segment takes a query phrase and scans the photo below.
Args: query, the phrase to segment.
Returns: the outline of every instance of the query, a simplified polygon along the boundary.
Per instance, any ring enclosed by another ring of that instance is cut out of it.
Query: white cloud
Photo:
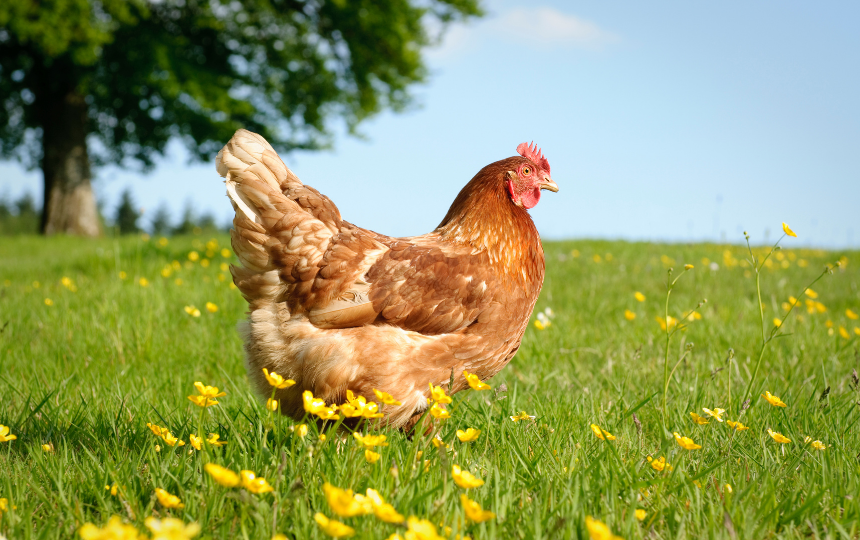
[[[547,7],[517,8],[467,24],[456,23],[447,30],[440,45],[429,51],[430,58],[442,60],[460,55],[479,44],[494,40],[521,43],[534,48],[550,48],[573,47],[591,49],[597,49],[620,40],[618,36],[602,28],[590,21]]]
[[[531,9],[514,9],[503,14],[496,20],[491,22],[500,33],[496,35],[507,39],[548,46],[576,46],[590,48],[597,48],[619,40],[617,36],[601,28],[593,22],[546,7],[539,7]]]

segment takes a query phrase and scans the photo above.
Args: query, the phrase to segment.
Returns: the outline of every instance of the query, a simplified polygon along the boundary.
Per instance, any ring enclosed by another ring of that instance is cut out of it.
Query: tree
[[[30,168],[42,167],[46,194],[41,226],[44,233],[99,234],[98,213],[90,181],[91,167],[111,163],[148,170],[172,137],[181,140],[196,159],[210,159],[238,128],[245,127],[266,137],[280,151],[321,148],[331,144],[331,118],[343,118],[352,133],[361,121],[386,108],[400,110],[411,102],[407,87],[427,77],[421,51],[434,40],[428,27],[443,29],[453,21],[479,15],[478,0],[14,0],[0,4],[0,157],[19,159]]]
[[[137,223],[140,217],[140,213],[135,206],[130,188],[126,188],[122,193],[120,203],[117,209],[116,216],[114,224],[117,228],[120,234],[130,234],[138,232],[140,230]]]
[[[151,227],[152,235],[161,236],[169,234],[171,229],[170,219],[171,220],[169,208],[165,202],[162,202],[157,209],[153,217]]]

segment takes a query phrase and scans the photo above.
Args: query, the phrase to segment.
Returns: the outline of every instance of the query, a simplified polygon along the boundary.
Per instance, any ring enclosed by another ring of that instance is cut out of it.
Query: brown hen
[[[329,403],[343,403],[347,390],[375,401],[374,389],[388,392],[403,404],[384,408],[388,424],[401,427],[428,407],[429,383],[446,387],[453,373],[452,394],[468,386],[462,371],[473,372],[485,381],[500,371],[516,353],[544,280],[544,257],[539,235],[527,211],[539,201],[541,189],[559,190],[550,177],[550,166],[537,148],[523,143],[517,149],[518,155],[485,166],[459,193],[439,227],[426,235],[396,239],[361,228],[342,219],[339,210],[328,197],[301,183],[262,136],[240,129],[217,156],[217,171],[226,179],[227,193],[236,212],[231,244],[242,265],[231,267],[234,282],[249,304],[249,319],[240,324],[249,376],[260,395],[269,396],[272,390],[261,370],[266,368],[298,383],[276,393],[282,412],[298,419],[304,415],[302,392],[307,390]]]

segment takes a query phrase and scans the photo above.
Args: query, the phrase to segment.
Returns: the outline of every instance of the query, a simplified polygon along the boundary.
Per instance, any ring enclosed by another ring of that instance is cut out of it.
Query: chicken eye
[[[523,174],[527,176],[531,174],[531,170],[529,166],[527,166],[522,169]]]

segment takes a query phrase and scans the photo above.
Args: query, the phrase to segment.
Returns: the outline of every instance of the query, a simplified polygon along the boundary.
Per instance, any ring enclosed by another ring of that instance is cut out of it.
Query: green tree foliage
[[[140,212],[135,206],[130,188],[126,188],[122,193],[120,203],[117,209],[114,224],[120,234],[129,234],[139,232],[138,221],[140,217]]]
[[[0,157],[16,157],[31,167],[42,167],[46,177],[45,213],[61,213],[65,207],[54,200],[69,201],[89,189],[89,166],[112,163],[149,169],[172,137],[181,140],[196,159],[209,159],[241,126],[264,135],[279,151],[320,148],[330,143],[330,117],[341,118],[352,131],[365,118],[386,108],[400,110],[410,102],[408,86],[427,77],[421,50],[433,41],[427,27],[443,28],[452,21],[480,14],[477,0],[80,0],[14,0],[0,5]],[[51,230],[51,215],[43,219],[43,228]]]

